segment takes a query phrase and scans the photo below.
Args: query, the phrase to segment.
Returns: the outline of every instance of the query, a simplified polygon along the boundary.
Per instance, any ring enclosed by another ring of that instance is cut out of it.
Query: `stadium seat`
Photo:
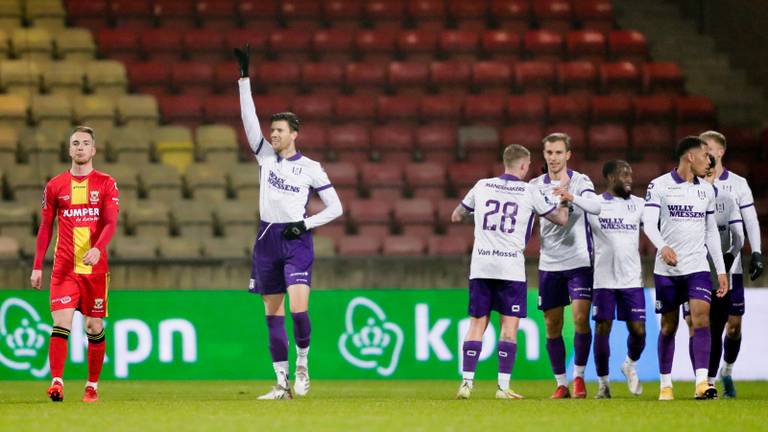
[[[588,132],[589,148],[590,153],[601,157],[605,157],[610,154],[617,155],[621,157],[626,157],[629,149],[629,138],[626,128],[620,124],[603,124],[599,125],[594,125],[590,127]]]
[[[419,198],[426,198],[433,200],[445,197],[447,184],[447,175],[445,165],[439,162],[428,161],[421,163],[413,163],[406,165],[405,172],[405,180],[414,197]]]
[[[572,25],[572,11],[571,2],[567,0],[533,0],[533,12],[537,22],[541,28],[554,31],[563,34],[570,30]]]
[[[593,123],[610,122],[615,122],[630,123],[633,114],[632,105],[632,99],[626,95],[597,95],[592,97],[591,102],[591,118]]]
[[[529,29],[529,23],[531,11],[531,2],[528,0],[491,0],[490,5],[490,14],[492,19],[499,28],[515,33],[521,33]]]
[[[26,125],[27,121],[28,102],[26,98],[18,95],[7,94],[5,95],[0,95],[0,126],[9,127],[20,129]]]
[[[117,119],[120,124],[129,127],[153,129],[158,125],[159,115],[159,110],[157,101],[154,96],[148,95],[121,95],[117,101]]]
[[[108,141],[109,145],[110,159],[117,162],[122,166],[140,166],[146,164],[150,161],[150,156],[152,144],[152,136],[149,130],[141,128],[123,127],[119,127],[114,129]],[[134,176],[137,174],[134,169]]]
[[[38,166],[24,165],[18,165],[6,174],[6,183],[12,198],[16,203],[26,205],[32,203],[39,204],[41,200],[41,192],[44,189],[46,180],[44,172]]]
[[[563,54],[564,48],[563,37],[557,32],[550,30],[528,30],[523,37],[523,48],[528,57],[538,61],[550,61],[555,62],[559,61]]]
[[[448,59],[458,60],[471,62],[477,59],[479,43],[479,35],[475,32],[467,30],[447,30],[439,33],[438,45],[441,55]]]
[[[397,95],[393,96],[379,96],[377,99],[377,104],[378,120],[383,123],[392,122],[409,125],[416,125],[419,120],[419,107],[420,101],[418,96],[412,95]]]
[[[165,126],[156,129],[153,135],[154,148],[158,160],[166,166],[164,170],[168,170],[169,167],[173,167],[180,173],[184,172],[189,164],[193,162],[194,156],[194,146],[190,130],[186,127],[175,125],[177,126]]]
[[[120,236],[116,235],[109,245],[110,256],[126,259],[147,259],[155,258],[158,253],[158,247],[159,239],[152,237]]]
[[[411,126],[399,124],[393,124],[374,127],[371,132],[371,140],[373,156],[383,163],[389,164],[394,163],[400,164],[409,162],[412,158],[415,147],[415,141],[413,128]]]
[[[606,56],[606,38],[603,33],[590,29],[589,30],[573,31],[569,32],[566,36],[566,45],[569,58],[573,60],[585,60],[595,63],[599,63],[605,60]]]
[[[364,95],[340,95],[335,99],[334,110],[336,118],[340,121],[355,121],[363,124],[372,123],[377,118],[376,105],[371,102],[370,98]]]
[[[66,61],[90,61],[94,59],[96,52],[96,45],[93,37],[90,31],[86,29],[74,28],[69,28],[53,34],[57,57]]]
[[[482,33],[481,40],[481,46],[484,53],[491,59],[498,61],[511,62],[516,61],[520,58],[521,52],[521,43],[520,38],[517,33],[504,28],[504,30],[487,30]]]
[[[527,124],[523,123],[504,127],[501,133],[502,147],[505,147],[511,144],[519,144],[524,146],[529,149],[535,149],[539,147],[544,136],[543,126],[536,124]]]
[[[345,236],[338,239],[337,246],[339,255],[346,256],[376,256],[380,254],[382,246],[382,240],[378,238],[359,236]]]
[[[203,62],[182,62],[173,64],[171,70],[171,80],[172,88],[177,92],[184,95],[191,95],[204,97],[210,94],[213,81],[213,70],[211,65]]]
[[[70,132],[72,127],[73,108],[70,100],[62,95],[49,94],[47,95],[36,95],[32,97],[30,111],[32,121],[37,127],[52,131],[56,134],[63,136]]]
[[[643,90],[648,93],[681,94],[683,91],[683,78],[682,73],[679,67],[676,63],[666,62],[660,62],[656,63],[647,63],[642,66],[642,78]]]
[[[500,139],[496,125],[479,125],[484,122],[479,122],[472,126],[468,126],[460,127],[458,132],[459,146],[459,157],[470,161],[491,163],[500,160]]]
[[[356,224],[368,224],[389,225],[391,221],[391,216],[393,208],[393,203],[389,201],[370,199],[365,200],[353,200],[348,204],[349,214],[349,218]]]
[[[429,79],[429,71],[427,63],[412,61],[406,62],[391,62],[388,67],[388,84],[397,94],[419,95],[424,93]]]
[[[203,104],[199,97],[194,95],[171,95],[169,96],[162,96],[158,97],[159,110],[164,122],[168,123],[181,124],[190,128],[194,128],[201,124],[203,117],[202,108]]]
[[[407,14],[409,19],[417,29],[436,32],[441,31],[445,28],[446,12],[445,2],[439,0],[417,0],[408,2],[405,6],[407,10]]]
[[[140,31],[154,27],[154,17],[153,2],[149,0],[112,0],[110,3],[110,13],[114,20],[115,26],[119,28],[135,31]]]
[[[363,12],[362,4],[358,1],[336,0],[330,0],[322,2],[322,13],[323,17],[330,27],[335,30],[352,31],[359,29],[361,25]]]
[[[245,239],[252,245],[259,225],[258,208],[257,201],[253,201],[240,199],[222,206],[217,206],[214,211],[214,215],[218,228],[223,233],[226,238],[234,238],[241,237]]]
[[[396,49],[396,44],[397,32],[392,30],[360,30],[355,35],[355,48],[361,59],[367,62],[382,63],[388,63],[393,59]]]
[[[673,98],[669,96],[656,94],[654,95],[639,95],[634,98],[634,118],[635,122],[652,121],[670,122],[674,118],[673,114],[675,106]]]
[[[384,93],[385,87],[387,80],[387,70],[385,65],[381,63],[362,62],[350,63],[345,66],[345,84],[349,91],[355,94],[366,95],[380,95]]]
[[[412,199],[400,199],[394,202],[393,211],[394,220],[399,226],[410,225],[425,225],[431,228],[435,225],[435,208],[432,200],[421,198],[414,198]]]
[[[427,250],[427,254],[431,256],[464,256],[468,254],[471,247],[471,243],[467,242],[465,238],[454,238],[444,235],[432,236],[428,238]]]
[[[368,22],[370,22],[373,28],[378,29],[391,29],[398,30],[403,26],[404,12],[403,3],[399,0],[371,0],[364,3],[364,15]]]
[[[306,30],[292,29],[282,29],[270,33],[268,39],[269,52],[272,57],[284,62],[294,62],[301,63],[309,60],[310,49],[312,38],[312,34]]]
[[[577,171],[588,176],[593,183],[598,184],[603,183],[602,168],[605,162],[601,161],[586,161],[578,164],[575,168]]]
[[[187,189],[193,199],[199,203],[221,203],[227,199],[227,181],[226,174],[221,167],[211,163],[196,163],[188,166],[184,176]]]
[[[714,104],[709,98],[702,96],[679,96],[675,99],[676,113],[676,117],[678,124],[685,123],[714,123],[716,119],[716,113]]]
[[[0,80],[3,90],[7,93],[21,96],[28,99],[30,97],[38,93],[40,89],[40,81],[41,69],[45,69],[44,65],[26,60],[5,60],[0,63]]]
[[[222,61],[226,61],[231,59],[231,50],[224,51],[224,38],[221,31],[208,28],[196,29],[185,32],[182,39],[185,53],[190,60],[197,63],[207,63],[212,65]]]
[[[17,161],[17,152],[19,145],[19,134],[18,129],[6,126],[0,126],[0,171],[5,172],[15,168]]]
[[[399,34],[397,40],[398,51],[410,62],[428,62],[433,60],[437,51],[437,35],[435,32],[426,30],[406,30]]]
[[[71,98],[79,95],[83,92],[84,82],[84,73],[82,65],[76,63],[64,62],[55,62],[47,65],[43,73],[42,86],[45,92],[50,93],[63,95]]]
[[[205,240],[203,244],[203,256],[210,258],[215,258],[232,259],[237,258],[239,259],[251,257],[252,239],[233,237],[213,237]],[[314,237],[316,256],[318,256],[317,251],[317,237]]]
[[[605,34],[612,30],[614,25],[613,10],[613,6],[611,0],[581,0],[573,3],[574,9],[574,17],[580,23],[583,28],[598,31]]]
[[[68,19],[73,27],[83,27],[95,32],[108,26],[109,22],[105,18],[110,16],[109,2],[106,0],[69,0],[66,2]]]
[[[66,15],[66,11],[60,0],[50,0],[44,1],[38,0],[36,1],[26,2],[25,15],[26,20],[32,27],[39,28],[44,28],[54,32],[64,29],[66,25],[65,21]]]
[[[324,163],[324,167],[332,184],[337,191],[344,190],[353,196],[357,195],[357,190],[360,183],[358,170],[355,164],[342,162]],[[341,218],[345,218],[344,214]]]
[[[143,239],[167,237],[170,233],[170,228],[169,207],[166,200],[160,201],[153,199],[139,204],[137,203],[129,204],[127,211],[127,220],[130,231]]]
[[[164,62],[173,62],[180,61],[183,53],[182,33],[164,26],[160,28],[145,30],[139,33],[139,43],[142,51],[150,60]]]
[[[519,95],[512,95],[507,100],[506,106],[509,120],[514,123],[518,122],[527,123],[539,123],[543,124],[546,119],[547,113],[547,100],[545,95],[533,93],[526,93]]]
[[[204,200],[196,199],[194,200],[181,200],[171,203],[170,207],[170,211],[173,230],[182,237],[199,240],[213,237],[214,231],[214,222],[211,202]]]
[[[162,258],[167,258],[180,260],[189,259],[195,259],[201,257],[202,253],[202,243],[199,237],[188,238],[186,237],[164,237],[159,240],[158,254]]]
[[[267,33],[279,27],[279,21],[278,17],[280,14],[276,3],[267,1],[257,0],[241,0],[237,2],[237,12],[242,22],[244,28],[260,29],[258,31]]]
[[[316,122],[312,122],[301,126],[300,136],[297,140],[297,148],[306,156],[315,160],[325,160],[329,149],[327,145],[328,139],[328,131],[325,125]]]
[[[52,60],[53,48],[53,42],[51,33],[47,30],[43,28],[16,28],[11,33],[10,42],[12,51],[15,58],[34,61],[45,62]]]
[[[457,131],[455,127],[446,125],[436,124],[420,125],[416,130],[416,139],[418,148],[424,160],[431,162],[447,163],[453,161],[455,157],[458,140]]]
[[[86,88],[91,92],[96,94],[114,97],[124,94],[127,90],[127,75],[125,67],[121,62],[110,60],[102,60],[88,63],[85,67]]]
[[[632,168],[633,184],[645,189],[650,182],[665,171],[664,168],[653,162],[634,162],[631,164]]]
[[[132,91],[139,93],[148,93],[157,96],[165,95],[170,93],[169,89],[171,80],[171,64],[164,62],[144,62],[140,63],[127,63],[127,73]]]
[[[470,95],[465,98],[464,105],[464,119],[471,124],[495,125],[499,125],[503,122],[505,115],[505,109],[508,98],[504,95],[490,94],[492,95]]]
[[[337,241],[341,238],[351,233],[350,231],[349,233],[345,224],[335,223],[330,223],[314,229],[313,230],[313,240],[319,236],[333,239],[334,243],[334,249]]]
[[[54,131],[37,128],[28,128],[21,131],[19,138],[19,148],[22,154],[28,161],[30,165],[40,168],[57,166],[61,161],[63,145],[63,137],[55,135]]]
[[[298,93],[299,89],[296,84],[300,81],[300,73],[299,64],[292,62],[264,62],[256,65],[255,83],[258,89],[264,91],[268,91],[270,95],[280,95],[293,96]]]
[[[511,92],[512,86],[512,73],[511,68],[508,63],[500,61],[479,61],[472,64],[472,77],[471,81],[474,88],[480,93],[492,95],[502,95],[507,96]]]
[[[101,166],[99,168],[113,177],[118,185],[120,196],[124,202],[135,202],[139,197],[140,184],[138,180],[137,170],[133,167],[135,166],[119,163],[118,163]]]
[[[445,227],[451,224],[451,216],[456,207],[459,205],[460,201],[464,196],[456,198],[444,198],[436,202],[436,225],[443,233],[445,228]],[[478,179],[485,176],[481,175]]]
[[[196,6],[198,19],[203,28],[218,30],[227,30],[238,26],[238,21],[236,11],[236,0],[204,0],[197,2]]]
[[[465,244],[472,245],[474,241],[474,224],[451,224],[446,227],[446,232],[445,237],[456,241],[461,244]]]
[[[33,211],[24,203],[2,203],[0,206],[0,234],[1,238],[12,238],[17,239],[31,236],[33,232]]]
[[[454,95],[425,95],[421,101],[421,116],[423,121],[430,123],[458,124],[462,115],[462,98]]]
[[[323,24],[319,18],[322,16],[321,2],[310,0],[286,0],[279,3],[280,16],[287,28],[308,31],[313,31],[318,29]]]
[[[569,122],[564,122],[560,123],[549,124],[544,130],[542,137],[552,133],[564,133],[570,136],[572,145],[574,152],[571,161],[574,162],[575,155],[580,154],[582,150],[586,150],[587,148],[586,133],[583,125]]]
[[[197,158],[211,164],[221,166],[231,165],[237,161],[238,144],[236,132],[231,126],[220,124],[218,125],[205,125],[198,127],[195,133],[195,137]]]
[[[550,122],[569,122],[585,124],[589,118],[590,102],[588,97],[580,95],[549,95],[547,101],[547,110],[549,114],[548,118]]]
[[[339,161],[358,162],[362,162],[367,160],[370,152],[370,132],[367,127],[357,124],[343,124],[334,128],[334,134],[333,139],[329,141],[330,150],[334,152]]]
[[[353,47],[354,35],[352,32],[341,29],[333,28],[331,29],[323,29],[316,32],[312,35],[311,45],[313,56],[322,61],[331,62],[342,64],[351,61],[353,54]]]
[[[581,61],[562,62],[557,64],[557,74],[559,87],[564,93],[573,94],[594,94],[597,88],[597,68],[593,62]]]
[[[364,186],[374,200],[389,198],[398,198],[402,196],[404,186],[403,165],[389,164],[366,163],[362,165],[361,170],[365,174],[362,178]]]
[[[545,94],[549,94],[553,92],[556,80],[556,73],[554,64],[550,62],[536,61],[524,61],[514,65],[515,81],[518,89],[522,92]]]
[[[330,121],[334,115],[334,99],[327,95],[316,95],[303,95],[295,97],[292,104],[295,108],[296,113],[302,121]],[[274,113],[287,110],[285,107],[284,97],[267,96],[260,97],[256,105],[259,115],[264,115],[268,113],[274,114]]]
[[[460,96],[464,96],[469,92],[470,88],[469,84],[472,76],[472,62],[458,61],[454,60],[452,61],[440,61],[430,63],[430,84],[434,88],[442,95],[448,94]]]
[[[419,256],[423,255],[426,248],[426,243],[423,238],[411,236],[399,236],[389,237],[389,236],[383,239],[382,254],[385,256]]]
[[[212,95],[206,98],[206,102],[203,107],[204,117],[205,121],[211,123],[223,123],[233,125],[241,124],[239,100],[239,96],[235,95]],[[266,114],[262,108],[258,108],[260,117]]]
[[[193,0],[155,0],[155,17],[158,23],[161,28],[170,29],[175,31],[192,29],[196,24],[196,14],[195,5]]]
[[[449,16],[455,24],[457,28],[464,30],[477,31],[483,31],[487,26],[486,20],[487,8],[487,2],[476,2],[461,0],[448,0],[448,8]]]
[[[603,93],[617,93],[633,95],[638,93],[640,81],[640,75],[637,68],[633,63],[625,61],[611,63],[604,63],[599,66],[600,81]]]
[[[344,71],[342,65],[338,63],[326,62],[320,62],[316,63],[306,63],[302,64],[301,69],[302,85],[305,91],[315,94],[323,94],[334,95],[340,93],[343,83],[343,77]]]
[[[81,124],[86,124],[93,128],[103,137],[107,137],[115,126],[116,112],[116,99],[105,95],[82,95],[73,100],[74,116],[75,121]]]
[[[140,178],[140,183],[144,192],[143,194],[149,198],[149,202],[158,203],[165,203],[169,204],[182,199],[182,181],[178,171],[172,167],[168,166],[160,166],[154,169],[143,171],[139,174]]]
[[[610,56],[614,61],[627,61],[633,63],[637,67],[648,60],[648,49],[645,37],[642,33],[632,30],[612,30],[608,36],[608,45]]]

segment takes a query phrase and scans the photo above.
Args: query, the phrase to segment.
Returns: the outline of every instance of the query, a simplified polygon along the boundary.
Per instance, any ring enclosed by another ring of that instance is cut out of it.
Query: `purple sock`
[[[708,369],[711,346],[711,335],[709,327],[703,327],[694,329],[693,344],[694,368],[697,369]]]
[[[269,347],[273,363],[274,362],[288,361],[288,341],[285,326],[285,316],[267,316],[266,318],[269,335]]]
[[[588,360],[592,336],[591,332],[589,333],[580,333],[576,332],[574,338],[574,364],[577,366],[586,366]]]
[[[695,361],[693,345],[693,336],[690,336],[689,339],[688,344],[688,348],[691,365],[695,373],[696,366],[695,368]]]
[[[564,341],[562,337],[551,339],[547,337],[546,344],[546,348],[548,352],[553,372],[556,375],[565,374],[565,360],[566,354]]]
[[[500,373],[511,374],[514,365],[517,345],[514,342],[500,341],[498,345],[498,372]]]
[[[482,348],[482,341],[465,341],[463,344],[463,363],[462,372],[475,372],[479,358]]]
[[[661,374],[671,374],[675,348],[675,339],[674,335],[664,335],[660,331],[658,341],[658,356],[660,371]]]
[[[630,359],[634,361],[638,361],[646,345],[646,341],[645,334],[637,335],[630,333],[627,340],[627,352]]]
[[[740,350],[741,340],[741,336],[737,339],[732,339],[726,336],[724,340],[723,347],[724,349],[723,358],[725,362],[732,364],[736,361]]]
[[[600,377],[609,375],[609,364],[610,350],[609,335],[603,335],[595,334],[594,339],[594,344],[593,349],[597,375]]]
[[[302,348],[308,348],[310,341],[311,326],[308,312],[300,312],[298,313],[292,313],[292,315],[294,326],[294,339],[297,347]]]
[[[709,369],[708,376],[711,377],[716,377],[718,371],[721,355],[722,357],[722,349],[723,341],[719,336],[713,335],[711,337],[711,348],[709,357],[708,368]]]

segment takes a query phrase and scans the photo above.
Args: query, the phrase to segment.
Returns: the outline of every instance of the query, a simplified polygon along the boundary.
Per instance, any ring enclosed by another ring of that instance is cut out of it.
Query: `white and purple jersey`
[[[543,216],[555,210],[556,202],[548,201],[544,194],[537,186],[527,183],[512,175],[505,174],[499,177],[480,180],[467,194],[460,205],[470,212],[474,212],[475,235],[470,271],[470,279],[495,279],[526,282],[524,254],[523,253],[532,229],[534,214]]]
[[[592,243],[590,228],[587,222],[585,210],[579,206],[572,203],[569,206],[569,215],[568,222],[562,226],[553,223],[545,219],[540,219],[541,249],[539,264],[539,269],[545,271],[563,271],[591,266],[591,255]],[[569,169],[567,173],[570,178],[568,189],[575,197],[594,196],[594,185],[588,176]],[[548,173],[533,179],[530,183],[539,187],[546,195],[548,202],[556,205],[561,199],[553,194],[553,190],[560,185],[560,180],[552,180]]]
[[[674,170],[653,180],[648,186],[645,208],[655,207],[659,209],[659,222],[661,238],[677,254],[677,266],[669,266],[662,259],[660,249],[657,250],[654,273],[663,276],[680,276],[709,271],[709,265],[707,259],[707,217],[714,214],[716,193],[714,187],[702,179],[695,177],[692,182],[687,182]],[[721,251],[717,251],[721,261]]]
[[[587,215],[592,230],[594,242],[594,289],[622,289],[642,287],[641,263],[639,249],[639,235],[641,226],[644,203],[642,198],[633,195],[626,199],[614,196],[606,192],[600,196],[601,211],[599,215]]]
[[[750,242],[750,246],[753,251],[761,251],[761,238],[760,227],[754,205],[754,201],[752,192],[745,178],[734,173],[724,168],[723,173],[716,179],[714,185],[719,190],[728,192],[733,196],[738,206],[743,221],[744,229]]]
[[[717,224],[721,242],[721,246],[723,253],[729,252],[733,254],[735,258],[732,269],[734,274],[743,274],[741,262],[741,250],[732,250],[734,241],[731,230],[731,225],[736,224],[742,224],[741,213],[738,205],[734,196],[725,190],[721,190],[716,187],[717,195],[715,202],[715,219]]]

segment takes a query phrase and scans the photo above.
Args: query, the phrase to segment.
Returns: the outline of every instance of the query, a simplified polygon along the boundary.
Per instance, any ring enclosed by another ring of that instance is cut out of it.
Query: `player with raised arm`
[[[553,133],[543,139],[543,152],[548,172],[530,181],[542,189],[553,202],[563,200],[569,204],[569,218],[567,223],[561,226],[546,220],[540,220],[541,248],[539,264],[539,309],[544,312],[547,339],[546,346],[557,384],[553,399],[567,398],[571,396],[566,375],[566,354],[562,331],[565,306],[571,304],[575,329],[574,346],[575,355],[574,380],[574,397],[585,398],[587,393],[584,378],[592,338],[589,317],[592,295],[593,275],[591,249],[591,233],[585,214],[600,214],[600,204],[595,194],[593,184],[589,177],[567,168],[567,163],[571,156],[570,136],[563,133]]]
[[[719,286],[715,295],[722,297],[727,293],[728,283],[715,216],[715,189],[703,179],[709,165],[707,147],[698,137],[691,136],[681,139],[674,150],[679,162],[677,168],[653,180],[648,186],[643,216],[644,232],[657,249],[654,271],[656,298],[656,313],[661,314],[661,326],[658,342],[658,352],[660,372],[660,400],[674,400],[671,373],[680,306],[688,301],[693,327],[692,349],[696,379],[695,399],[717,399],[717,390],[707,382],[711,337],[709,326],[709,318],[712,287],[707,259],[708,250],[713,261],[718,277]]]
[[[629,334],[627,341],[627,355],[621,369],[626,378],[629,391],[636,396],[642,394],[642,386],[636,370],[636,364],[645,346],[645,304],[639,248],[639,236],[644,205],[643,199],[632,195],[632,168],[625,160],[612,160],[604,164],[602,173],[607,182],[607,189],[600,197],[601,210],[599,215],[587,215],[593,233],[595,248],[592,318],[596,321],[594,341],[594,354],[599,384],[597,399],[611,398],[609,382],[610,333],[614,317],[626,323]]]
[[[259,206],[261,221],[254,247],[250,287],[250,291],[262,295],[269,335],[269,346],[277,381],[272,390],[258,399],[293,399],[289,384],[288,341],[286,332],[284,299],[287,291],[289,298],[289,307],[294,325],[294,339],[297,351],[295,393],[301,397],[309,392],[308,355],[311,329],[308,309],[314,253],[311,230],[327,223],[342,215],[342,206],[337,194],[320,164],[304,156],[296,150],[296,141],[300,127],[298,118],[292,113],[287,112],[275,114],[271,117],[271,131],[269,143],[263,136],[253,101],[248,73],[250,58],[250,46],[234,50],[240,67],[239,89],[242,119],[249,144],[261,168]],[[306,204],[313,190],[318,193],[326,207],[317,214],[307,217]]]
[[[50,304],[53,321],[49,350],[49,360],[52,378],[52,383],[48,390],[48,397],[53,401],[62,401],[64,397],[63,375],[68,349],[68,343],[74,312],[78,309],[85,317],[85,325],[88,342],[88,376],[82,401],[93,402],[98,400],[98,382],[103,364],[106,345],[103,318],[107,316],[109,275],[107,252],[107,247],[117,228],[119,205],[119,196],[116,183],[110,176],[93,168],[93,158],[96,152],[94,131],[89,127],[77,126],[70,137],[69,154],[72,161],[70,169],[52,178],[46,185],[43,196],[41,218],[36,244],[36,251],[30,280],[32,288],[41,289],[42,283],[43,262],[52,237],[54,220],[58,219],[58,226],[54,259],[50,285]]]
[[[764,267],[763,258],[761,252],[761,234],[752,192],[745,178],[730,171],[725,168],[722,160],[726,152],[727,145],[725,136],[715,131],[707,131],[698,136],[707,144],[709,152],[715,159],[715,165],[713,174],[715,187],[730,194],[735,198],[743,225],[743,229],[747,234],[752,252],[749,271],[751,280],[755,280],[762,274]],[[727,313],[727,322],[725,328],[725,336],[721,342],[722,330],[718,332],[713,325],[713,337],[718,338],[717,343],[713,338],[713,348],[717,348],[721,343],[723,348],[723,365],[720,371],[720,377],[723,384],[723,396],[732,398],[736,396],[736,392],[732,377],[733,366],[738,356],[742,339],[741,328],[742,317],[745,311],[745,305],[742,262],[739,249],[735,255],[734,267],[730,269],[731,289],[726,298],[730,303]],[[713,360],[719,362],[720,352],[713,349],[711,355]],[[719,302],[712,307],[719,310]]]
[[[537,214],[557,225],[565,224],[568,219],[567,203],[562,207],[549,201],[538,187],[523,181],[530,167],[530,152],[522,146],[513,144],[506,147],[503,153],[505,172],[500,177],[479,180],[454,211],[451,218],[451,222],[458,223],[474,215],[474,243],[469,276],[469,305],[470,325],[463,344],[463,380],[457,394],[458,399],[468,399],[471,394],[476,367],[482,347],[482,338],[490,319],[492,309],[500,313],[501,323],[498,350],[498,383],[496,399],[519,399],[523,397],[510,389],[509,382],[515,359],[517,335],[519,320],[527,316],[526,299],[527,295],[524,250],[532,228],[534,215]]]

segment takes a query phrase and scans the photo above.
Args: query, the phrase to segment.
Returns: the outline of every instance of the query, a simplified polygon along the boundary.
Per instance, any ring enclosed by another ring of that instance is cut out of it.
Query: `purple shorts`
[[[592,318],[596,321],[608,321],[613,320],[615,316],[619,321],[631,322],[636,321],[645,321],[645,298],[643,288],[627,288],[623,289],[594,289],[592,301]]]
[[[712,292],[712,284],[709,272],[699,272],[681,276],[665,276],[654,274],[656,298],[656,313],[662,314],[676,310],[682,305],[691,300],[699,300],[711,302]]]
[[[592,300],[593,270],[591,267],[583,267],[570,270],[549,272],[541,270],[539,272],[539,294],[538,309],[545,311],[554,308],[569,305],[572,300]]]
[[[745,312],[745,303],[743,279],[743,274],[731,274],[731,288],[727,294],[722,298],[712,295],[710,314],[711,317],[719,316],[726,320],[728,316],[743,316]]]
[[[285,240],[281,234],[286,224],[275,223],[271,224],[262,221],[259,228],[256,242],[253,249],[252,268],[249,291],[263,295],[285,293],[288,286],[298,284],[311,285],[312,266],[314,257],[312,236],[310,232],[305,232],[298,240]]]
[[[524,282],[495,279],[469,279],[469,303],[468,312],[470,316],[477,318],[488,316],[493,309],[502,315],[523,318],[527,316],[527,309],[526,305],[527,293],[527,284]]]

